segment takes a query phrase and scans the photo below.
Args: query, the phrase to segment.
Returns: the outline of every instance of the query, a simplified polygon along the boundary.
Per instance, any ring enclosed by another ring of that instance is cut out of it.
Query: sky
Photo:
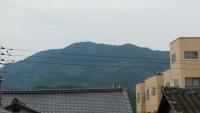
[[[14,48],[34,50],[42,50],[58,48],[63,48],[75,42],[80,42],[89,41],[108,44],[117,45],[128,43],[134,44],[143,47],[147,47],[156,50],[169,50],[169,43],[178,37],[187,36],[200,36],[200,0],[0,0],[0,44],[8,48]]]

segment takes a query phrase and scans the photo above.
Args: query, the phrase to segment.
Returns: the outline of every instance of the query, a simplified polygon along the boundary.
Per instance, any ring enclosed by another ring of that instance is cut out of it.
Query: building
[[[170,44],[170,60],[171,58],[170,65],[171,65],[170,72],[171,75],[169,83],[170,83],[169,85],[173,87],[183,87],[181,88],[188,87],[199,87],[200,85],[200,59],[199,55],[200,51],[200,37],[192,37],[188,38],[186,37],[182,37],[177,39]]]
[[[157,112],[161,99],[162,95],[161,91],[162,87],[184,88],[199,88],[200,86],[200,59],[199,55],[200,51],[200,37],[180,37],[170,43],[170,69],[167,70],[161,73],[158,81],[158,75],[153,75],[155,76],[146,79],[143,84],[145,84],[144,86],[138,85],[142,83],[139,83],[136,87],[136,99],[144,92],[145,92],[145,103],[145,107],[143,102],[142,104],[136,101],[138,111],[136,112],[139,113],[152,113]],[[145,91],[141,92],[142,87]]]
[[[1,108],[3,108],[8,111],[16,113],[133,113],[129,99],[128,92],[128,90],[123,88],[112,88],[110,89],[84,89],[62,90],[48,90],[26,91],[8,91],[2,90],[1,93]]]
[[[160,90],[163,84],[163,78],[162,74],[159,73],[151,77],[146,79],[145,82],[145,86],[146,102],[145,100],[146,106],[146,111],[153,113],[157,111],[157,106],[159,106],[161,93]]]

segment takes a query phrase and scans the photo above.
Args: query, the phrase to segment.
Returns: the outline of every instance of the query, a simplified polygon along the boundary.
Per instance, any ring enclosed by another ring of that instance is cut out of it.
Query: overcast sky
[[[76,42],[87,41],[91,41],[99,43],[113,44],[116,45],[127,43],[137,44],[136,45],[158,50],[168,50],[170,42],[178,37],[185,36],[200,36],[200,0],[0,0],[0,36],[1,42],[0,44],[10,48],[15,48],[37,50],[42,50],[56,48],[62,48]]]

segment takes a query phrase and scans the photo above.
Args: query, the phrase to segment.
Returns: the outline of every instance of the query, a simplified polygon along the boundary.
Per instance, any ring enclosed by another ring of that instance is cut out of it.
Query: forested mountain
[[[146,48],[139,47],[131,44],[127,44],[118,46],[114,45],[99,44],[90,42],[83,42],[79,43],[76,43],[62,49],[56,49],[52,50],[42,51],[31,56],[22,61],[9,65],[3,68],[8,72],[3,76],[5,76],[4,87],[11,89],[26,89],[44,87],[61,87],[65,86],[80,87],[112,87],[113,84],[120,84],[124,87],[127,87],[133,89],[136,83],[142,81],[146,78],[150,76],[155,72],[162,71],[169,67],[169,52],[163,51],[156,51]]]

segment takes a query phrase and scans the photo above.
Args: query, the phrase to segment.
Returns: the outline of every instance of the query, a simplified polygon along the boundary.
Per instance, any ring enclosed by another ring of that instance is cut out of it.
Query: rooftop
[[[177,38],[173,41],[169,44],[171,44],[180,39],[200,39],[200,37],[181,37]]]
[[[188,88],[184,89],[180,88],[163,88],[163,92],[162,90],[163,95],[158,112],[159,113],[168,113],[167,110],[170,110],[167,108],[171,108],[174,112],[179,113],[200,113],[200,88]]]
[[[132,111],[128,95],[128,93],[127,89],[119,88],[114,88],[110,89],[86,89],[64,90],[48,90],[26,91],[2,91],[1,93],[2,99],[2,103],[3,107],[6,107],[16,98],[25,103],[26,107],[30,108],[42,113],[132,113]]]
[[[0,108],[0,113],[12,113],[2,108]]]

